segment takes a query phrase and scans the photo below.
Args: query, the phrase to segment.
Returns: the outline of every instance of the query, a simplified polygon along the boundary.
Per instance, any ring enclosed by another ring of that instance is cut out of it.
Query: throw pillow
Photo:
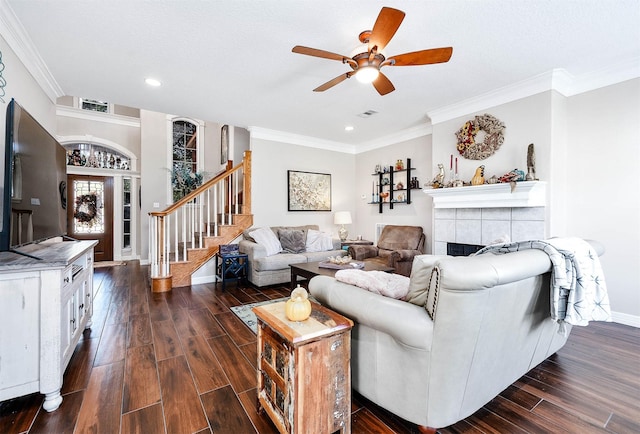
[[[336,280],[356,286],[377,294],[396,299],[403,299],[407,294],[409,283],[409,278],[398,274],[388,273],[381,271],[368,271],[352,269],[344,269],[336,271],[335,276]]]
[[[427,300],[432,269],[438,260],[448,257],[445,255],[418,255],[414,257],[411,273],[408,293],[405,298],[405,301],[421,306],[424,306]]]
[[[305,245],[306,241],[305,232],[304,230],[286,229],[279,229],[278,233],[280,242],[283,250],[290,253],[299,253],[304,252],[306,247]]]
[[[282,251],[282,247],[280,242],[273,231],[268,228],[260,228],[249,233],[250,236],[260,245],[265,246],[267,253],[267,257],[278,253]]]
[[[306,248],[306,252],[315,252],[328,251],[333,250],[333,242],[330,234],[315,230],[310,229],[307,231]]]

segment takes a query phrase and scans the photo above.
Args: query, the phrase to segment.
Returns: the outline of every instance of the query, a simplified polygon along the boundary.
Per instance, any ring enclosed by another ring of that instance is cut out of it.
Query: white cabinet
[[[84,329],[91,326],[93,294],[93,251],[96,241],[70,241],[53,244],[28,246],[24,248],[37,259],[6,252],[0,253],[0,378],[0,401],[38,391],[45,394],[44,410],[51,411],[57,409],[62,401],[60,391],[64,372]]]

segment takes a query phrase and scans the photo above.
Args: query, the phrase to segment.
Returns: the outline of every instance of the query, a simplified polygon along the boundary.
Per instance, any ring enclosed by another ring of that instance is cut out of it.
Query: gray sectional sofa
[[[253,227],[243,231],[243,238],[239,243],[239,251],[248,255],[249,264],[248,279],[252,284],[259,287],[290,282],[290,264],[294,264],[326,260],[332,256],[343,256],[348,253],[341,249],[341,241],[337,238],[332,238],[327,250],[310,252],[304,251],[293,253],[285,251],[276,254],[268,255],[265,246],[257,243],[250,234],[258,228]],[[307,225],[303,226],[274,226],[270,228],[278,238],[283,230],[303,231],[305,237],[309,230],[319,231],[319,225]]]

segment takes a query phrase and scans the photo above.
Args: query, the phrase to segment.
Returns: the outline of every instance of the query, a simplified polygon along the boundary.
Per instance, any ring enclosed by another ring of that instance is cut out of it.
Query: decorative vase
[[[397,170],[403,170],[404,168],[404,164],[402,160],[400,159],[398,159],[396,163],[395,168]]]

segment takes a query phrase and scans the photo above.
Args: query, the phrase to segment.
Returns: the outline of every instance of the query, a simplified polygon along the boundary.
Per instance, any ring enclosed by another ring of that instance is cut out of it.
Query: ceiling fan
[[[388,57],[383,56],[382,51],[394,35],[405,17],[405,13],[399,10],[383,6],[378,16],[372,30],[367,30],[360,33],[359,39],[362,44],[367,44],[362,51],[350,57],[322,50],[296,45],[291,52],[317,57],[340,61],[348,64],[353,69],[315,88],[314,92],[322,92],[355,75],[361,81],[367,83],[371,82],[380,95],[386,95],[396,89],[391,82],[380,70],[383,66],[406,66],[442,63],[448,62],[451,57],[453,48],[449,47],[422,50]]]

